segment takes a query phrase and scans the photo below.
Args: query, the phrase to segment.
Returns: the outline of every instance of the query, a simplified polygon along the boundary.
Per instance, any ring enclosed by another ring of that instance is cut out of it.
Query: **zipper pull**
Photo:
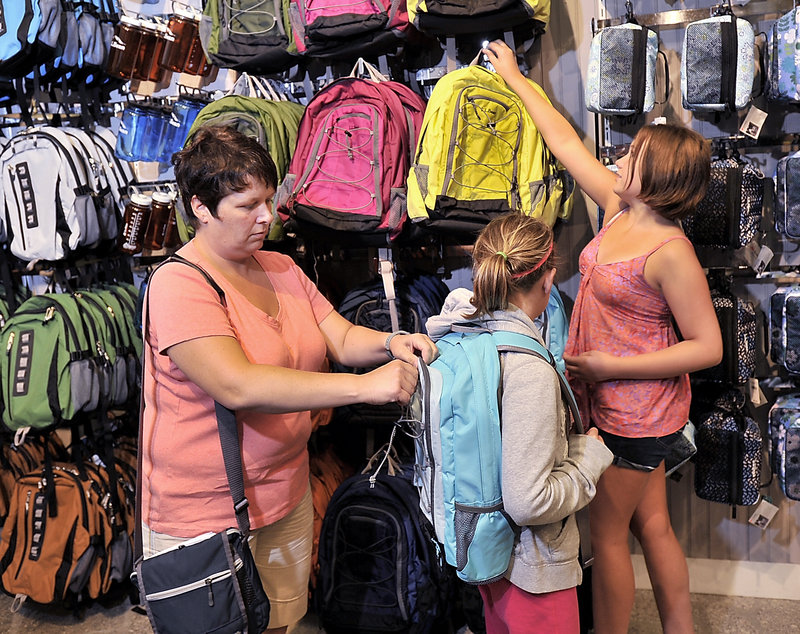
[[[205,582],[208,588],[208,603],[209,607],[214,607],[214,600],[212,586],[213,582],[211,578],[207,578]]]
[[[6,353],[9,354],[13,345],[16,335],[16,333],[12,331],[9,335],[7,342],[6,349]]]

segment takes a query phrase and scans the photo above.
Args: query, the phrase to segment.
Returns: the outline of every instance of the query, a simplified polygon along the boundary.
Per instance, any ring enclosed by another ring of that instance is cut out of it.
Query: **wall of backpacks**
[[[800,562],[800,547],[779,551],[775,536],[800,522],[800,438],[800,358],[800,52],[800,12],[790,0],[745,3],[694,1],[677,11],[662,0],[598,2],[592,23],[575,25],[575,8],[551,7],[549,0],[499,0],[463,3],[409,0],[365,0],[343,20],[336,3],[281,0],[233,16],[229,2],[0,0],[9,29],[0,35],[0,110],[2,185],[0,236],[9,271],[3,275],[0,339],[9,353],[0,359],[3,430],[0,469],[0,582],[5,591],[42,603],[79,603],[123,588],[130,564],[136,411],[141,340],[135,307],[149,268],[192,236],[176,196],[169,158],[206,122],[231,124],[268,146],[279,170],[278,213],[267,247],[291,253],[348,318],[380,329],[422,331],[452,286],[468,280],[468,245],[491,217],[512,211],[539,217],[555,228],[562,254],[573,260],[588,237],[582,198],[533,125],[519,99],[476,57],[482,40],[499,37],[515,43],[538,88],[570,114],[609,162],[623,152],[638,127],[662,117],[683,119],[712,142],[712,184],[705,201],[684,227],[707,271],[726,346],[722,363],[693,376],[696,457],[672,476],[670,504],[679,508],[676,526],[690,558]],[[402,585],[356,587],[337,605],[340,580],[361,565],[362,545],[333,534],[329,524],[371,525],[373,514],[414,507],[407,462],[413,461],[413,439],[397,432],[397,475],[380,477],[378,510],[326,518],[326,506],[356,492],[361,506],[369,473],[360,473],[365,458],[403,427],[399,408],[351,407],[321,414],[311,449],[318,558],[311,580],[328,631],[359,631],[342,605],[360,598],[374,602],[408,592]],[[73,508],[76,494],[90,500],[89,530],[77,537],[66,580],[28,562],[9,546],[26,528],[25,506]],[[374,534],[418,553],[425,566],[409,571],[422,591],[415,605],[390,605],[382,619],[411,631],[426,631],[418,611],[440,618],[443,604],[468,602],[451,571],[437,568],[433,533],[415,517],[395,535]],[[47,328],[34,351],[58,370],[45,385],[32,380],[40,358],[30,356],[29,333]],[[768,528],[747,523],[764,498],[781,509]],[[551,19],[561,31],[592,30],[586,42],[553,42]],[[566,264],[561,293],[574,294],[574,264]],[[566,73],[578,61],[582,92]],[[734,543],[769,545],[752,554]]]

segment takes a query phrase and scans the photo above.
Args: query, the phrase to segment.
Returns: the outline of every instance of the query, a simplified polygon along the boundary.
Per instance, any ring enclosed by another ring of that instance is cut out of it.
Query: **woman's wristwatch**
[[[400,335],[408,335],[412,333],[402,330],[398,330],[389,334],[386,338],[384,343],[384,347],[388,357],[394,361],[395,357],[391,351],[390,345],[394,337]]]

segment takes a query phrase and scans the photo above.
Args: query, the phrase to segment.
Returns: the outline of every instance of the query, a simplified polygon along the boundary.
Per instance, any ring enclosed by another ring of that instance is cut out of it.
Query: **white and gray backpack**
[[[5,221],[5,238],[13,255],[27,262],[41,260],[62,260],[75,250],[96,244],[102,238],[102,233],[89,176],[84,158],[76,149],[69,135],[59,128],[43,126],[27,128],[10,139],[0,155],[0,167],[2,171],[2,208]]]

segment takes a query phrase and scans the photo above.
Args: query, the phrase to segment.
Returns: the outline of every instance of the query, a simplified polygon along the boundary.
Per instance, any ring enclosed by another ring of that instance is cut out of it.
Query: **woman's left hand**
[[[438,355],[438,350],[434,342],[426,335],[419,333],[405,335],[398,335],[392,338],[389,345],[393,357],[407,362],[416,365],[418,355],[427,363],[431,363]]]
[[[614,361],[618,358],[613,355],[603,352],[595,350],[591,350],[575,356],[567,355],[563,357],[570,376],[586,383],[596,383],[615,378],[614,369]]]

